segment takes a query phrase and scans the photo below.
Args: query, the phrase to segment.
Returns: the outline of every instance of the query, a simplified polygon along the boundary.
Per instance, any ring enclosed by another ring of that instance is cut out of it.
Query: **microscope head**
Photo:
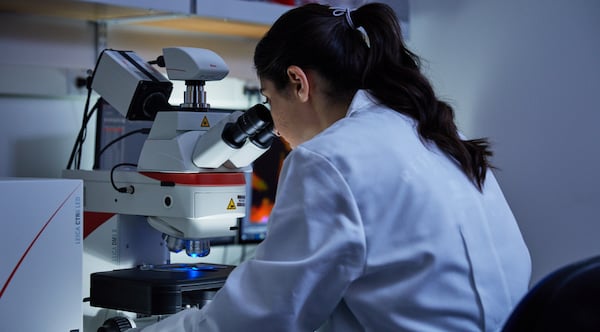
[[[224,60],[217,54],[211,50],[198,48],[184,47],[171,47],[169,48],[164,48],[162,58],[157,59],[157,62],[164,62],[169,79],[174,80],[181,80],[185,81],[186,89],[184,93],[184,102],[180,106],[182,109],[207,110],[211,107],[207,102],[206,94],[204,87],[206,81],[212,81],[224,79],[228,75],[229,70]]]
[[[132,51],[123,51],[108,49],[104,50],[100,56],[94,70],[91,87],[96,92],[129,120],[153,120],[159,111],[173,110],[172,106],[168,103],[173,87],[171,80],[184,80],[188,87],[184,97],[185,103],[180,106],[190,108],[207,109],[206,97],[203,87],[206,81],[220,80],[228,75],[229,70],[224,60],[214,52],[206,49],[186,47],[172,47],[163,49],[163,54],[156,61],[146,62],[139,55]],[[166,68],[168,79],[155,68],[150,64],[157,64]]]
[[[163,48],[163,55],[168,77],[172,80],[195,81],[214,81],[223,79],[228,75],[229,70],[223,59],[213,51],[207,49],[186,47],[171,47],[167,48]]]

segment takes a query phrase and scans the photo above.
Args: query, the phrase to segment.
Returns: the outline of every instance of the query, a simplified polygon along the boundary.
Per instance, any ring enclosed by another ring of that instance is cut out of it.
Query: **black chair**
[[[551,332],[558,331],[575,332],[600,331],[600,256],[596,256],[563,267],[550,274],[538,282],[523,298],[511,314],[504,326],[502,332]]]

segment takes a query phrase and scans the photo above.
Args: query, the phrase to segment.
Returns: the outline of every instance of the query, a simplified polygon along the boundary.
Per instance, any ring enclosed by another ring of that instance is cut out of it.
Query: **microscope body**
[[[219,56],[210,50],[184,47],[163,48],[163,55],[155,61],[166,66],[169,77],[186,82],[185,102],[177,108],[168,104],[171,84],[162,74],[132,51],[105,50],[100,56],[90,86],[129,120],[152,120],[152,127],[143,145],[137,165],[116,165],[112,170],[65,170],[62,177],[83,179],[86,190],[86,211],[145,216],[151,226],[161,232],[169,250],[173,252],[185,250],[190,257],[206,256],[210,251],[209,239],[217,237],[236,236],[238,218],[245,216],[245,172],[251,172],[251,163],[269,148],[273,137],[273,126],[269,111],[263,105],[257,105],[244,112],[211,112],[205,99],[204,82],[208,80],[220,80],[228,74],[227,66]]]
[[[185,251],[190,258],[209,255],[211,238],[236,238],[239,221],[246,213],[247,176],[252,170],[252,162],[268,149],[274,135],[270,112],[262,105],[257,105],[244,112],[212,111],[206,100],[205,81],[223,79],[228,73],[227,65],[211,50],[175,47],[165,49],[155,63],[166,67],[169,79],[184,80],[187,86],[183,104],[174,107],[168,103],[173,84],[153,67],[132,51],[104,50],[99,58],[89,86],[128,120],[145,120],[152,124],[136,164],[116,164],[110,169],[68,169],[63,171],[63,178],[83,179],[84,186],[84,275],[89,274],[89,297],[90,306],[103,310],[119,310],[144,316],[171,314],[205,299],[207,294],[221,287],[233,267],[219,264],[171,264],[169,252]],[[99,312],[84,313],[84,325],[98,326]]]

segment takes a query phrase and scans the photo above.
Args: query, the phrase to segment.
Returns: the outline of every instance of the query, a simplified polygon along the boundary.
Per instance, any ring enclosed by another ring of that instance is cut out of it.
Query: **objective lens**
[[[163,234],[163,238],[165,241],[168,249],[172,252],[178,253],[179,252],[183,249],[185,244],[183,239],[167,235],[168,234]]]
[[[210,241],[208,240],[186,240],[186,245],[185,243],[186,249],[186,254],[190,257],[203,257],[207,256],[210,252]]]

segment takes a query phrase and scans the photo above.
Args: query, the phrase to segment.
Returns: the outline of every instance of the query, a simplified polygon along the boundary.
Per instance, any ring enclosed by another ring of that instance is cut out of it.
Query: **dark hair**
[[[447,103],[438,100],[430,83],[420,71],[420,59],[404,45],[399,24],[392,8],[382,3],[370,3],[350,12],[350,19],[337,9],[338,16],[333,15],[335,9],[320,4],[310,4],[295,8],[282,15],[259,42],[255,50],[254,61],[258,76],[272,81],[277,89],[283,90],[288,82],[286,71],[290,65],[296,65],[305,70],[315,70],[330,83],[327,95],[350,99],[358,89],[366,89],[383,104],[416,120],[421,139],[434,141],[439,148],[453,158],[478,189],[482,189],[487,170],[491,166],[488,159],[492,154],[487,139],[461,140],[454,122],[454,111]],[[358,27],[366,33],[366,39]]]

